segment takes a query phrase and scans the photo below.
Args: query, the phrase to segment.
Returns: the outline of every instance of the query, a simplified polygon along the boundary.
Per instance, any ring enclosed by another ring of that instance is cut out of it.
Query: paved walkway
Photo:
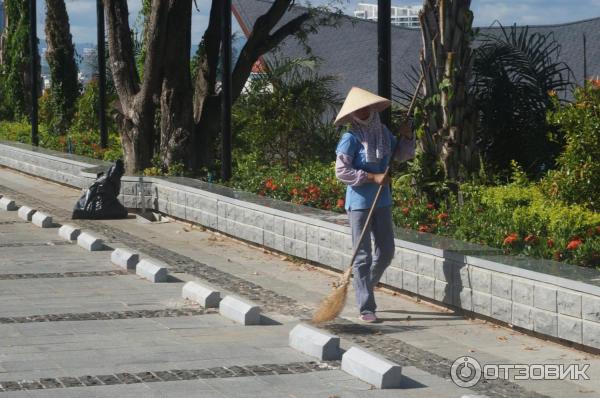
[[[0,398],[13,396],[102,397],[185,397],[189,396],[220,397],[457,397],[473,395],[492,397],[600,397],[600,358],[482,321],[466,319],[445,309],[403,295],[382,290],[378,291],[379,315],[385,322],[374,325],[356,325],[356,309],[351,299],[341,318],[326,327],[341,336],[344,349],[357,344],[378,352],[403,366],[403,387],[399,390],[377,390],[339,370],[339,363],[317,363],[287,346],[288,331],[302,319],[308,319],[319,300],[328,293],[335,276],[322,270],[183,223],[143,224],[133,219],[100,222],[67,220],[79,191],[0,168],[0,193],[14,198],[18,203],[49,212],[58,223],[69,221],[104,236],[110,247],[125,245],[168,263],[174,280],[164,284],[150,284],[111,265],[109,251],[91,253],[59,239],[56,228],[41,229],[20,220],[15,212],[0,212],[0,385],[9,390],[26,386],[26,391],[0,391]],[[465,354],[485,363],[539,363],[590,364],[588,381],[489,381],[468,389],[458,388],[449,379],[451,362]],[[180,299],[183,282],[195,279],[209,281],[227,292],[242,295],[260,304],[273,323],[269,325],[246,327],[236,325],[211,310],[206,311]]]

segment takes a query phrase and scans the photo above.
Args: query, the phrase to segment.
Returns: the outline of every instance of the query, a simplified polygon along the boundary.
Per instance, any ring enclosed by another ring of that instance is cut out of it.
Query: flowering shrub
[[[574,91],[575,101],[571,104],[562,104],[555,100],[557,111],[549,113],[548,120],[559,128],[564,135],[566,143],[565,149],[558,159],[559,169],[550,171],[542,183],[546,193],[552,196],[568,202],[581,204],[597,211],[600,210],[599,194],[600,190],[600,80],[592,80],[583,88],[578,88]]]
[[[511,184],[497,187],[463,186],[464,205],[459,207],[454,198],[439,206],[413,197],[400,187],[394,190],[396,202],[394,213],[394,219],[397,225],[421,231],[441,234],[458,239],[503,249],[508,254],[522,254],[587,266],[600,266],[600,215],[579,205],[567,205],[555,200],[548,199],[536,185],[519,186]]]
[[[294,170],[289,172],[282,166],[267,167],[259,165],[255,158],[247,157],[238,163],[234,176],[229,185],[235,188],[256,193],[261,196],[270,197],[295,203],[328,210],[343,212],[345,196],[345,186],[336,179],[333,164],[324,164],[316,162],[296,166]]]

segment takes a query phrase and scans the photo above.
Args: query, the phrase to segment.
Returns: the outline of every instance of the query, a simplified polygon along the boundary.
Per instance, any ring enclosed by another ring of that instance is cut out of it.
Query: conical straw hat
[[[352,87],[346,98],[344,103],[336,118],[334,124],[339,125],[350,121],[350,116],[353,112],[366,107],[371,107],[375,112],[380,112],[392,105],[391,101],[383,97],[374,94],[368,91],[356,87]]]

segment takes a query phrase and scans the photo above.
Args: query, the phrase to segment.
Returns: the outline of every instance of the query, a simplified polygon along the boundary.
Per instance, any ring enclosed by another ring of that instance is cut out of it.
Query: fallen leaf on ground
[[[477,352],[473,349],[469,349],[468,351],[471,353]]]
[[[522,349],[524,350],[533,351],[537,351],[538,349],[538,348],[527,346],[526,346]]]
[[[505,336],[498,336],[497,339],[501,341],[506,341],[509,339]]]

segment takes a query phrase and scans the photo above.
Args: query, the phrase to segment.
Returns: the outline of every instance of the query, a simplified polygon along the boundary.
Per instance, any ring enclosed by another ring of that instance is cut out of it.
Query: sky
[[[471,7],[474,13],[474,26],[488,26],[498,19],[503,25],[520,24],[551,24],[568,22],[600,16],[600,0],[472,0]],[[76,43],[96,43],[96,0],[66,0],[67,9],[70,17],[71,32]],[[199,10],[193,10],[192,33],[192,43],[199,43],[207,24],[211,0],[195,0]],[[38,8],[38,35],[42,41],[44,37],[44,29],[45,1],[37,0]],[[135,23],[141,4],[141,0],[128,0],[131,24]],[[346,13],[352,15],[359,0],[338,0]],[[422,0],[392,0],[392,5],[422,5]],[[312,4],[316,5],[328,3],[333,0],[311,0]],[[240,31],[234,19],[233,31]],[[376,0],[362,0],[363,2],[376,3]],[[306,1],[298,0],[298,4]]]

